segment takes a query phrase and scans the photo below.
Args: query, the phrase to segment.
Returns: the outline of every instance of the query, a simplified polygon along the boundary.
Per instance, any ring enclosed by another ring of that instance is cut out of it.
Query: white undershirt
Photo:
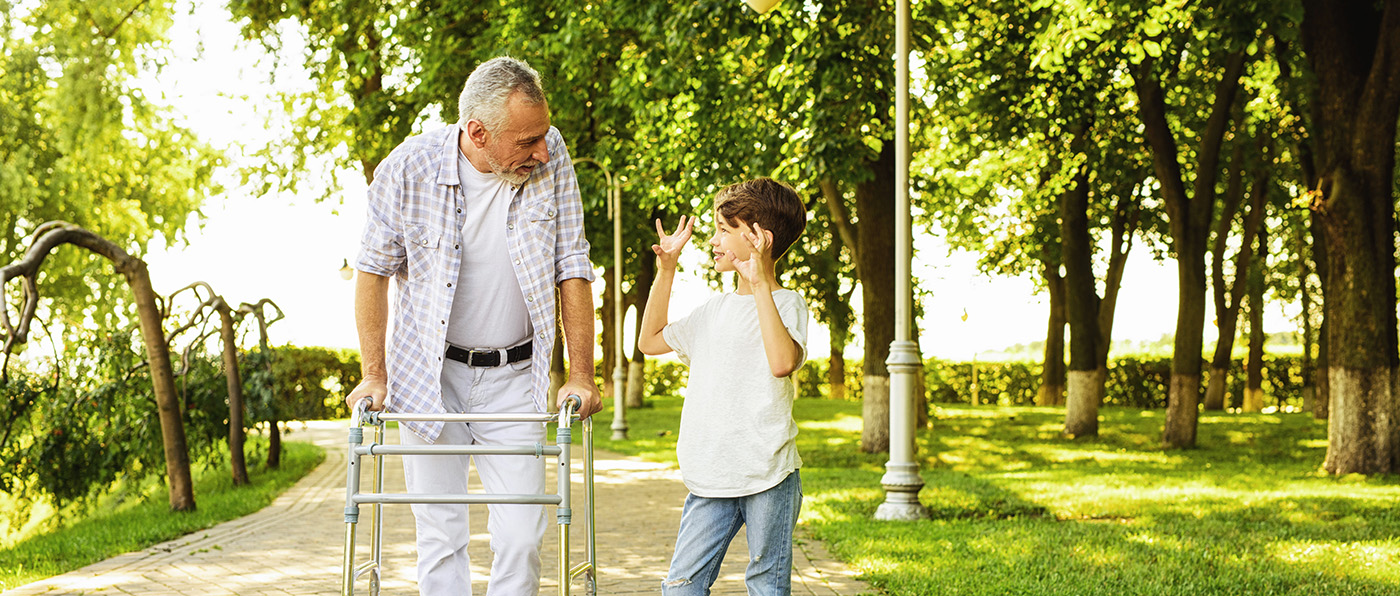
[[[466,348],[503,349],[523,344],[531,338],[532,327],[520,284],[511,265],[506,233],[506,221],[513,192],[508,182],[492,173],[480,173],[459,150],[458,169],[464,204],[464,225],[461,231],[462,259],[446,335],[447,342]]]

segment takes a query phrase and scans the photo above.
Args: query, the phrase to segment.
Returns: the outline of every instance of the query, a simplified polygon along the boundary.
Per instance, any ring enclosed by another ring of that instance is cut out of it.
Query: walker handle
[[[579,395],[573,394],[569,394],[565,399],[560,410],[560,415],[567,420],[572,419],[583,405],[582,399]]]

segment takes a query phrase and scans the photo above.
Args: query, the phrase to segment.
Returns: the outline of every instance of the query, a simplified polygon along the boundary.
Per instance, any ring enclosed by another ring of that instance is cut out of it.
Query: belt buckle
[[[476,367],[498,367],[506,361],[502,350],[470,350],[468,357],[470,365]],[[495,362],[491,364],[482,363],[478,365],[477,360],[478,357],[485,359],[495,356]]]

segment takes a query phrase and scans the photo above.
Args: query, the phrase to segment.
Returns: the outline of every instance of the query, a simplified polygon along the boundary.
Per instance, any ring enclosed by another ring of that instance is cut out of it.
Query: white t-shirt
[[[796,389],[790,377],[777,378],[772,375],[764,348],[754,296],[726,293],[715,296],[687,316],[664,327],[663,338],[690,370],[681,419],[677,449],[683,480],[690,491],[699,497],[718,498],[748,496],[774,487],[802,464],[795,445],[797,427],[791,413]],[[804,299],[795,291],[780,289],[772,294],[782,322],[801,351],[800,362],[805,361],[805,341],[808,313]]]
[[[462,348],[501,349],[517,346],[531,339],[532,328],[526,303],[510,259],[506,225],[508,212],[513,193],[508,182],[492,173],[480,173],[459,150],[457,164],[464,205],[464,225],[461,231],[462,257],[445,340]]]

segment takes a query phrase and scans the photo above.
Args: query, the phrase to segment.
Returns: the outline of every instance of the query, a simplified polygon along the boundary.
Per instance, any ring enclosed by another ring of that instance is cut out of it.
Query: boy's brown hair
[[[763,177],[732,184],[720,190],[715,199],[715,211],[729,225],[739,227],[741,221],[744,225],[756,223],[762,228],[771,232],[773,236],[770,252],[774,260],[780,258],[800,236],[806,225],[806,208],[799,196],[791,187],[770,178]]]

